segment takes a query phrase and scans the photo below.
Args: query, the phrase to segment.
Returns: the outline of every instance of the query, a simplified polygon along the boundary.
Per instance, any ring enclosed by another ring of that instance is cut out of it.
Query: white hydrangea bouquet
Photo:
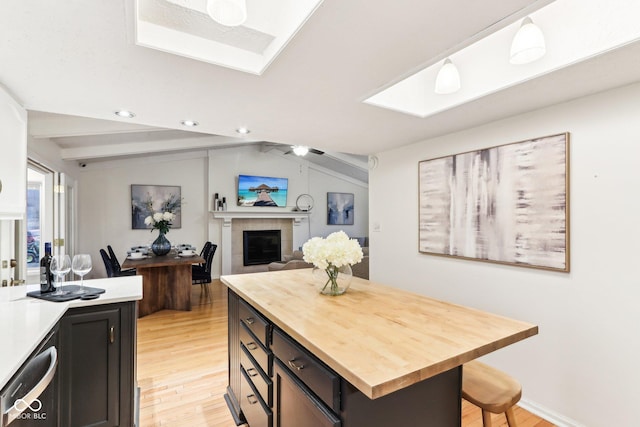
[[[145,202],[146,210],[152,214],[145,218],[144,223],[148,226],[152,226],[151,231],[158,229],[162,235],[169,232],[173,222],[176,218],[176,211],[180,209],[182,203],[182,199],[176,195],[170,194],[167,200],[163,201],[160,211],[154,213],[153,205],[153,201],[150,194]]]
[[[350,239],[344,231],[339,231],[331,234],[325,238],[315,237],[307,241],[302,248],[304,261],[311,263],[319,270],[327,273],[323,280],[324,284],[320,292],[330,295],[340,295],[346,291],[348,287],[348,283],[344,286],[340,286],[339,281],[342,275],[347,274],[349,280],[351,279],[350,266],[361,261],[363,257],[363,253],[358,241],[354,239]],[[342,270],[346,270],[345,266],[349,268],[345,274]]]
[[[146,217],[144,221],[146,225],[151,225],[152,229],[157,229],[163,234],[167,234],[172,224],[176,217],[176,215],[172,212],[164,211],[166,212],[157,212],[152,215]]]

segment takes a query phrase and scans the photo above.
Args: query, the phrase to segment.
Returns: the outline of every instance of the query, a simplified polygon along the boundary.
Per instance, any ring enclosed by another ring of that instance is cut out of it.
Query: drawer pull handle
[[[293,359],[288,361],[288,365],[293,369],[297,370],[298,371],[302,370],[304,368],[304,364],[301,363],[297,364],[295,363],[295,359]]]
[[[249,317],[245,319],[245,322],[249,325],[251,325],[255,323],[255,319],[253,317]]]
[[[110,344],[113,344],[115,341],[115,327],[113,326],[111,326],[109,332],[109,340]]]
[[[253,405],[257,403],[258,403],[258,401],[255,395],[253,394],[249,395],[247,395],[247,399],[249,403],[249,404]]]
[[[250,377],[254,377],[258,375],[258,372],[253,368],[249,368],[246,372]]]
[[[251,342],[246,345],[246,347],[250,350],[255,350],[259,347],[254,343],[256,342]]]

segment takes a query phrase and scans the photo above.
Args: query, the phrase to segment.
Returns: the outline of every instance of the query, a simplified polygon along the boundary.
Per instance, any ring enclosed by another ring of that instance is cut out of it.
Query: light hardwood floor
[[[218,281],[211,284],[213,304],[201,297],[200,286],[193,286],[192,299],[193,310],[189,312],[165,310],[138,319],[137,378],[141,389],[140,410],[140,427],[180,426],[199,427],[235,427],[234,423],[223,397],[227,383],[227,307],[226,288]],[[482,427],[481,411],[463,400],[462,427]],[[553,425],[518,407],[515,412],[519,427],[553,427]],[[492,415],[494,427],[507,427],[504,415]]]

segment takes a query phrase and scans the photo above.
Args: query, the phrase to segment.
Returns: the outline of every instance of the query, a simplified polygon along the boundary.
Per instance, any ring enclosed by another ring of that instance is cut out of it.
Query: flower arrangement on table
[[[150,197],[146,203],[147,210],[152,214],[145,218],[144,223],[151,226],[151,232],[155,229],[159,230],[159,237],[152,243],[151,248],[154,253],[159,256],[168,254],[171,249],[171,243],[166,239],[165,234],[169,232],[172,224],[176,217],[175,211],[177,211],[181,206],[182,199],[175,195],[171,195],[168,199],[162,203],[161,211],[154,212],[153,206],[153,202]]]
[[[315,237],[307,241],[303,246],[303,257],[304,261],[311,263],[320,271],[324,271],[323,278],[324,285],[320,292],[324,294],[333,295],[342,295],[348,288],[349,282],[351,278],[351,271],[350,266],[361,261],[363,257],[363,253],[361,247],[356,239],[350,239],[344,231],[339,231],[331,234],[325,238]],[[348,280],[344,286],[340,286],[340,277],[346,275]]]
[[[168,199],[162,204],[161,211],[154,212],[153,206],[153,202],[150,197],[145,204],[148,211],[152,213],[152,214],[146,217],[144,221],[145,225],[151,225],[152,229],[150,230],[158,229],[162,235],[169,232],[172,224],[176,217],[175,211],[177,211],[181,206],[181,199],[175,195],[170,195]]]
[[[152,215],[147,216],[144,221],[146,225],[152,225],[152,230],[157,229],[163,234],[168,233],[171,227],[172,223],[176,216],[173,212],[166,211],[164,212],[157,212]]]

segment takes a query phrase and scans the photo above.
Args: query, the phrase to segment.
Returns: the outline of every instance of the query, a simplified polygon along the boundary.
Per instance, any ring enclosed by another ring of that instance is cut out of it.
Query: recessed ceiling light
[[[194,127],[199,125],[199,123],[195,121],[191,120],[182,120],[181,123],[182,125],[190,127]]]
[[[250,133],[250,131],[249,129],[245,127],[241,127],[241,128],[236,129],[236,132],[240,134],[246,135],[246,134]]]
[[[135,113],[132,112],[127,110],[117,110],[119,111],[115,111],[115,114],[120,117],[127,118],[131,118],[135,117]]]

